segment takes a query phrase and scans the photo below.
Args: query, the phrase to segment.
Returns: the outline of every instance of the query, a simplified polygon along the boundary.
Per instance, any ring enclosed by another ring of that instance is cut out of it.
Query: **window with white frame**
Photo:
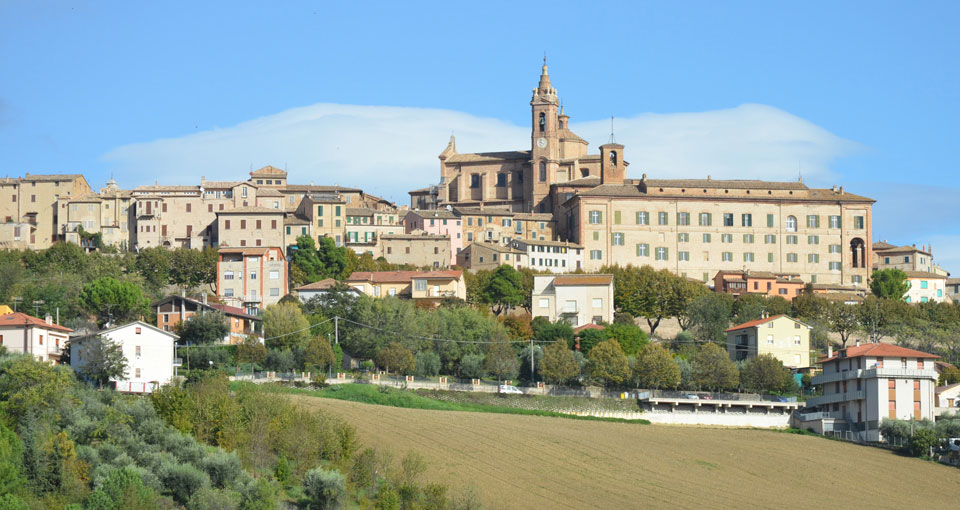
[[[678,254],[678,260],[681,261],[688,261],[690,260],[690,256],[688,251],[679,251]]]
[[[616,232],[612,234],[612,244],[615,246],[623,246],[624,244],[624,234],[622,233]]]
[[[424,279],[415,279],[414,282],[414,290],[417,291],[426,291],[427,289],[427,281]]]
[[[602,215],[601,211],[595,210],[589,211],[589,224],[600,224],[602,219]]]
[[[796,217],[791,215],[786,218],[785,224],[785,228],[787,232],[797,232],[797,221]]]
[[[746,252],[743,254],[743,258],[744,262],[754,262],[754,253],[750,252]]]
[[[602,258],[602,251],[600,250],[590,250],[590,259],[593,260],[601,260]]]
[[[664,247],[657,247],[655,250],[655,260],[662,261],[668,260],[668,249]]]
[[[829,228],[833,229],[837,228],[841,228],[841,217],[838,215],[833,215],[829,216]]]
[[[792,263],[796,263],[798,260],[798,255],[795,253],[787,253],[786,257],[787,261],[788,262]]]
[[[636,224],[641,225],[649,225],[649,213],[645,211],[640,211],[636,213]]]
[[[732,256],[732,252],[722,252],[722,261],[725,262],[731,262],[733,258]]]
[[[603,299],[601,298],[593,298],[592,301],[592,308],[597,309],[601,309],[603,306]]]
[[[644,243],[636,244],[636,255],[642,257],[649,257],[649,244]]]

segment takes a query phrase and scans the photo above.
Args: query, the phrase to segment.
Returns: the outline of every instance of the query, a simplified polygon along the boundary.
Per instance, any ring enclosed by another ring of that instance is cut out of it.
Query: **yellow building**
[[[764,354],[771,354],[787,367],[795,369],[810,367],[810,326],[784,315],[770,316],[734,326],[726,330],[728,352],[734,361],[745,361]]]
[[[445,298],[466,299],[466,290],[462,271],[456,270],[445,270],[443,271],[394,271],[372,272],[354,272],[345,280],[346,284],[369,296],[381,298],[386,297],[404,298],[427,303],[436,304]]]
[[[57,174],[39,175],[26,173],[25,177],[13,178],[0,178],[0,217],[7,228],[0,228],[0,247],[39,249],[43,249],[58,241],[63,240],[60,216],[61,210],[59,198],[76,197],[90,193],[92,189],[81,174]]]

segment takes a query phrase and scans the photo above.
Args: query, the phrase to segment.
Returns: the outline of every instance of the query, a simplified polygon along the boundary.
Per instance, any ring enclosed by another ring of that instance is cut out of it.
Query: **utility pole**
[[[535,372],[534,371],[535,367],[534,362],[535,364],[535,360],[534,341],[532,336],[530,342],[530,364],[531,378],[531,382],[535,384],[536,382]]]
[[[338,344],[339,342],[338,320],[340,318],[337,316],[334,317],[335,327],[335,344]]]
[[[17,312],[17,305],[22,301],[22,297],[16,296],[18,297],[12,297],[12,301],[14,306],[14,312]]]
[[[39,306],[45,303],[44,300],[33,300],[33,304],[35,305],[35,317],[39,317]]]

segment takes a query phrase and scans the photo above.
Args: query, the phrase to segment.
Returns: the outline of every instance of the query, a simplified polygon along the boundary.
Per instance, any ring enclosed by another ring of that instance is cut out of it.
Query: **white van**
[[[515,386],[509,385],[500,385],[498,389],[498,394],[518,394],[522,395],[524,393],[520,389]]]

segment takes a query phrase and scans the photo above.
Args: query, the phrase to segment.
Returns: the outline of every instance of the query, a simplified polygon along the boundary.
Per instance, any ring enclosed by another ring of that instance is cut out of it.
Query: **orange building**
[[[749,293],[764,294],[770,297],[778,296],[791,301],[803,292],[805,284],[800,278],[798,274],[778,273],[744,270],[742,271],[719,271],[714,278],[714,291],[721,293],[726,293],[736,296]]]
[[[208,303],[205,298],[201,301],[181,296],[173,295],[153,304],[157,317],[157,327],[165,331],[173,331],[177,323],[184,321],[199,313],[220,311],[225,315],[230,325],[230,332],[223,342],[232,344],[241,343],[247,335],[262,336],[261,318],[247,313],[243,309],[218,303]]]

